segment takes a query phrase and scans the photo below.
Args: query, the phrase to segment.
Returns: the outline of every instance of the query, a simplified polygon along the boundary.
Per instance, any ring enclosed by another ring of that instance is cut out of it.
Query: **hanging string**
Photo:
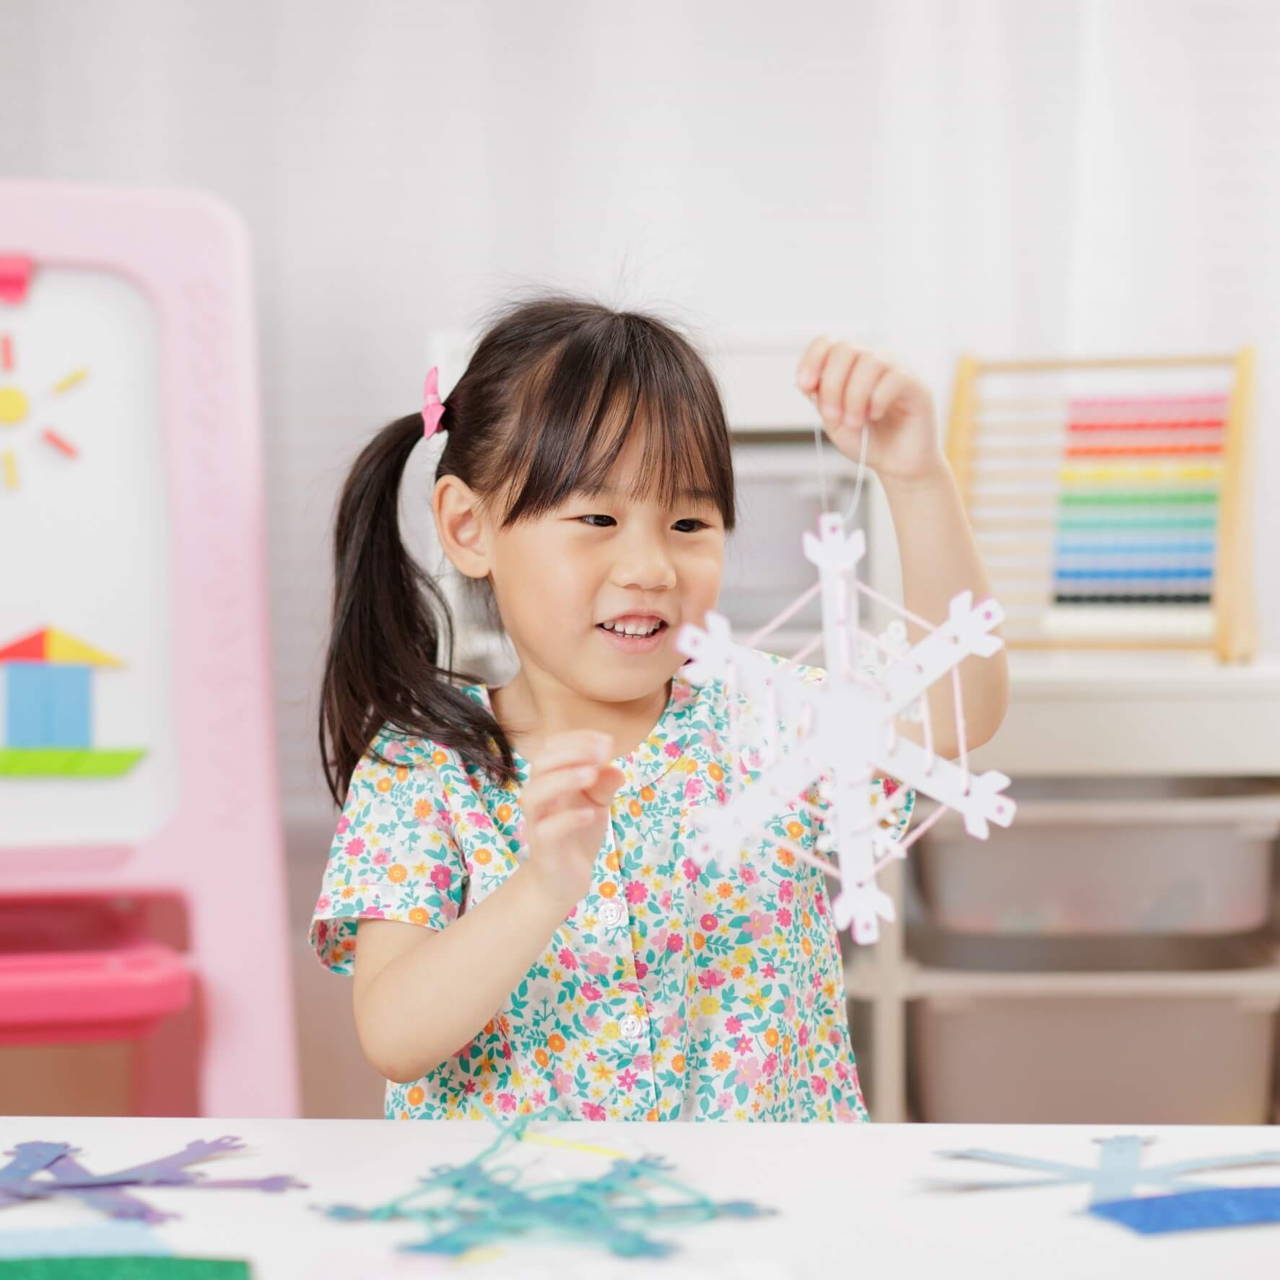
[[[861,436],[858,469],[854,492],[848,509],[844,517],[844,525],[848,527],[858,506],[862,491],[867,468],[866,462],[870,435],[870,429],[869,424],[864,424]]]
[[[852,519],[860,499],[867,467],[866,462],[870,433],[869,424],[864,424],[861,434],[857,476],[853,495],[849,506],[843,517],[846,528]],[[827,514],[829,509],[823,451],[824,431],[820,420],[814,423],[815,442],[820,490],[821,514]]]
[[[821,591],[821,580],[812,586],[782,611],[747,639],[748,646],[755,648],[773,631],[780,626],[796,613],[816,595]]]
[[[828,509],[825,468],[823,458],[823,425],[820,419],[814,422],[815,449],[816,449],[820,491],[820,514],[825,514]]]

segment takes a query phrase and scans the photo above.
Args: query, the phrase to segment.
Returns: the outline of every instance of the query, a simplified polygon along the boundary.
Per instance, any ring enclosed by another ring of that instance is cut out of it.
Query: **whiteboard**
[[[122,666],[92,667],[90,680],[92,746],[99,748],[136,748],[144,753],[134,766],[118,777],[0,777],[0,847],[136,841],[162,828],[176,809],[178,777],[171,690],[169,533],[159,393],[160,341],[156,314],[147,296],[126,277],[113,271],[37,266],[24,301],[0,307],[0,334],[9,337],[9,366],[0,372],[0,387],[17,388],[30,404],[22,420],[0,426],[0,452],[9,452],[12,487],[0,478],[0,649],[43,627],[52,628],[120,660]],[[8,672],[0,664],[0,736],[7,722]],[[78,452],[73,458],[44,439],[47,427]],[[83,368],[84,377],[59,393],[57,384]]]

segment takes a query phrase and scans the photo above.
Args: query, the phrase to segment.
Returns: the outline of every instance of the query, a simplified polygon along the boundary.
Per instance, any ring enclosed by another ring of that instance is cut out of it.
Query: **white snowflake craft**
[[[744,844],[774,813],[816,782],[820,794],[831,803],[827,819],[835,837],[817,841],[819,850],[836,850],[836,863],[793,848],[792,852],[842,881],[833,905],[834,921],[860,944],[872,944],[879,938],[879,920],[894,920],[893,899],[876,884],[876,873],[951,808],[961,813],[968,834],[985,840],[991,822],[1008,827],[1017,807],[1004,792],[1010,778],[993,769],[975,777],[968,770],[958,666],[970,654],[989,658],[1003,646],[1001,638],[991,634],[1004,617],[994,598],[973,605],[970,591],[951,600],[948,621],[933,628],[860,583],[856,570],[866,551],[863,531],[844,532],[844,517],[832,511],[818,517],[818,536],[804,534],[803,553],[818,568],[819,582],[752,638],[756,642],[821,590],[825,684],[814,685],[733,638],[727,618],[713,610],[706,613],[706,629],[687,623],[676,636],[676,647],[693,660],[682,669],[693,683],[723,678],[729,694],[731,754],[740,754],[735,705],[740,691],[765,712],[757,726],[762,742],[754,764],[763,768],[757,781],[694,813],[690,855],[702,867],[717,856],[741,856]],[[961,751],[959,764],[935,754],[926,694],[930,684],[951,673]],[[858,627],[859,594],[874,598],[931,630],[916,646],[907,646],[905,627],[896,622],[882,638]],[[936,810],[905,840],[895,839],[880,821],[902,808],[907,788],[938,801]],[[925,746],[903,739],[894,728],[898,717],[923,721]],[[887,801],[872,785],[877,770],[903,783]],[[861,660],[860,647],[869,642],[885,654],[882,663]],[[816,645],[816,641],[792,658],[797,661]]]

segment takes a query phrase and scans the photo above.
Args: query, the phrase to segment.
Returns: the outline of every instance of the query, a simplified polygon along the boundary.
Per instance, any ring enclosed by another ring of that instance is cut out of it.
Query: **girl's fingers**
[[[521,797],[521,805],[525,815],[530,820],[537,820],[544,816],[561,810],[582,799],[582,793],[597,781],[602,766],[594,764],[560,768],[531,781],[525,788]]]
[[[612,765],[604,765],[600,769],[594,783],[589,785],[586,792],[589,799],[600,805],[608,805],[611,801],[614,794],[625,779],[625,774],[619,769]]]
[[[824,358],[834,343],[827,337],[818,337],[811,342],[801,357],[797,369],[796,381],[799,389],[807,395],[811,395],[816,390]]]
[[[847,344],[841,343],[836,345],[827,355],[823,365],[818,391],[818,402],[820,413],[829,427],[839,423],[846,380],[857,353]]]
[[[540,788],[532,797],[533,812],[547,814],[560,811],[582,802],[599,806],[608,806],[625,777],[622,771],[611,765],[601,765],[558,770],[546,780],[552,783],[550,788]],[[525,814],[530,813],[529,787],[521,801]]]
[[[613,744],[595,731],[583,730],[560,733],[531,764],[530,779],[521,792],[521,807],[528,822],[540,821],[581,804],[607,805],[625,776],[607,760]]]
[[[554,814],[544,819],[539,826],[539,840],[553,846],[558,842],[582,830],[596,814],[590,809],[576,808]]]
[[[885,417],[891,407],[908,385],[909,377],[904,371],[889,367],[883,373],[875,385],[870,398],[868,416],[871,421],[877,421]]]
[[[604,741],[604,735],[588,730],[560,732],[543,750],[531,764],[531,777],[540,776],[567,765],[599,764],[604,762],[611,747],[607,744],[602,750],[599,744]]]
[[[864,351],[859,353],[844,390],[843,411],[843,425],[850,427],[865,426],[869,419],[869,403],[872,391],[887,367],[884,361],[871,352]]]

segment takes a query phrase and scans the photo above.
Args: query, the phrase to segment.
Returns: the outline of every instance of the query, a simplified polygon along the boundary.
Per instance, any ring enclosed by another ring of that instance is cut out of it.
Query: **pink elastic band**
[[[437,429],[444,412],[444,406],[438,394],[438,367],[432,367],[426,375],[424,387],[424,403],[421,411],[424,425],[424,438],[429,438]]]

